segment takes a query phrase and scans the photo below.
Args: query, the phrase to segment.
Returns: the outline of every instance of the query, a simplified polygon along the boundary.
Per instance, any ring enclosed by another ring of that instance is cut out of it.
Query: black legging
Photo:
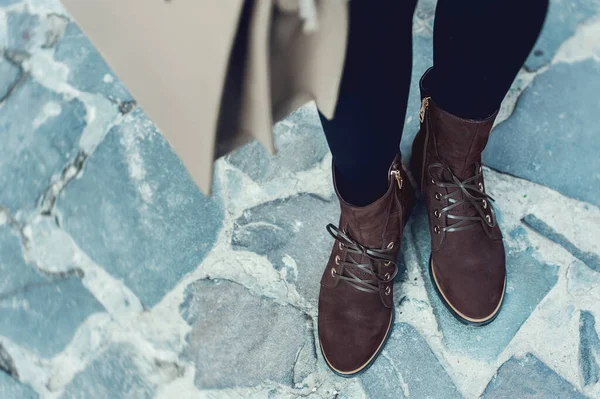
[[[412,22],[416,0],[351,0],[350,5],[350,30],[346,60],[335,118],[330,121],[320,117],[333,156],[338,188],[344,200],[358,206],[364,206],[379,198],[387,190],[387,170],[399,148],[406,113],[412,66]],[[547,12],[548,0],[439,0],[435,14],[433,70],[428,88],[437,104],[447,111],[463,118],[480,119],[490,115],[498,109],[511,84],[537,39]]]

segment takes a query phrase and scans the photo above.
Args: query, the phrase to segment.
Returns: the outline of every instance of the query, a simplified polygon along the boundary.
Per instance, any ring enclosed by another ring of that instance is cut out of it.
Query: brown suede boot
[[[486,325],[498,315],[504,296],[506,284],[505,253],[502,237],[491,202],[492,198],[486,194],[481,163],[481,153],[485,147],[497,113],[484,120],[468,120],[457,117],[439,108],[428,95],[426,85],[427,71],[421,80],[422,105],[420,114],[421,126],[413,144],[411,165],[424,197],[429,220],[432,250],[429,268],[434,285],[447,307],[461,322],[472,325]]]
[[[399,154],[389,169],[389,187],[386,194],[370,205],[363,207],[355,207],[345,202],[336,190],[341,208],[339,228],[329,223],[327,229],[336,240],[321,281],[319,300],[318,332],[321,350],[327,363],[333,371],[342,376],[352,376],[366,369],[381,351],[393,325],[393,280],[397,273],[396,257],[401,246],[403,228],[414,203],[414,191],[402,166]]]

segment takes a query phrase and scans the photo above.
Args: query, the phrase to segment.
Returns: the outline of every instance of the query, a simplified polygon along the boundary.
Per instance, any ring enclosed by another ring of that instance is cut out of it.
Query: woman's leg
[[[350,29],[347,54],[338,103],[334,119],[330,121],[321,116],[322,123],[329,146],[333,155],[338,190],[345,201],[357,206],[368,205],[383,195],[388,188],[387,171],[398,151],[403,128],[410,84],[412,63],[412,21],[416,0],[400,1],[369,1],[350,1]]]
[[[548,0],[439,0],[437,4],[434,32],[434,65],[431,83],[432,95],[437,104],[443,109],[462,118],[481,119],[488,117],[498,109],[509,88],[536,41],[544,21],[548,6]]]
[[[329,224],[327,230],[336,239],[321,279],[318,307],[318,327],[319,345],[327,363],[336,373],[345,376],[352,376],[366,369],[380,352],[391,331],[394,312],[393,286],[398,267],[396,260],[401,247],[403,228],[414,201],[414,191],[404,170],[398,153],[407,102],[411,71],[411,29],[415,0],[351,0],[350,4],[350,30],[347,56],[339,101],[334,121],[322,120],[326,136],[333,155],[335,184],[340,198],[340,219],[338,227]]]

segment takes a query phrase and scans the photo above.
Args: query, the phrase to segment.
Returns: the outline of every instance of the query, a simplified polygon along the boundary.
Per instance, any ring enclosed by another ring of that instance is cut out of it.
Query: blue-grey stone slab
[[[39,273],[33,267],[26,263],[22,255],[21,244],[19,236],[6,225],[0,225],[0,276],[3,276],[0,280],[0,298],[7,298],[21,290],[38,285],[42,285],[50,282],[50,280]]]
[[[7,47],[12,50],[21,50],[30,51],[39,46],[41,43],[35,43],[38,41],[40,33],[43,35],[42,29],[39,16],[30,14],[26,12],[9,12],[6,17],[7,21],[7,28],[8,38]]]
[[[556,398],[567,399],[584,399],[585,397],[573,386],[541,361],[531,354],[527,354],[524,358],[520,359],[513,357],[503,364],[486,388],[481,399],[503,399],[508,398],[531,399],[552,399]]]
[[[265,148],[259,142],[254,141],[230,154],[226,158],[228,162],[241,170],[257,182],[263,182],[295,172],[309,169],[321,161],[327,153],[328,149],[316,107],[311,103],[300,108],[289,116],[282,122],[275,125],[273,131],[277,152],[274,156],[270,156]]]
[[[462,397],[451,379],[424,339],[413,326],[405,323],[394,324],[394,329],[384,349],[383,353],[365,373],[361,375],[360,379],[369,397],[385,399],[398,399],[406,397],[402,387],[405,384],[409,398],[432,399],[440,398],[449,399]]]
[[[24,260],[21,248],[20,238],[6,225],[0,225],[0,296],[0,335],[7,337],[18,344],[44,357],[51,357],[62,350],[70,341],[79,325],[90,315],[103,309],[96,299],[85,289],[78,278],[58,278],[52,279],[39,273]]]
[[[593,18],[600,10],[600,4],[595,0],[551,0],[549,6],[547,17],[544,27],[525,65],[528,70],[536,70],[545,65],[549,64],[556,52],[563,42],[574,34],[578,26]]]
[[[585,311],[581,311],[580,318],[580,341],[579,354],[580,368],[583,380],[585,386],[596,384],[599,380],[600,376],[600,368],[595,357],[600,356],[600,340],[595,325],[595,319],[591,312]]]
[[[183,303],[180,308],[183,318],[193,327],[187,337],[188,347],[183,351],[186,357],[193,360],[196,366],[195,385],[202,389],[215,389],[256,386],[267,380],[288,385],[293,384],[293,371],[297,355],[307,339],[312,339],[307,330],[307,321],[303,312],[291,306],[278,304],[267,298],[254,295],[244,287],[236,283],[223,280],[200,280],[189,286]]]
[[[68,66],[70,70],[68,80],[73,86],[83,91],[102,94],[110,98],[121,101],[131,101],[131,95],[123,84],[111,70],[102,57],[89,40],[75,23],[71,22],[68,25],[62,38],[57,42],[54,58]]]
[[[600,205],[600,174],[589,172],[600,169],[600,142],[597,138],[598,127],[596,118],[592,117],[600,108],[600,79],[589,78],[600,75],[600,63],[591,59],[571,64],[560,63],[554,65],[546,72],[538,76],[523,93],[512,116],[496,128],[491,136],[488,147],[484,153],[484,163],[498,170],[553,188],[568,196]]]
[[[0,335],[7,337],[14,342],[43,357],[49,358],[64,349],[71,340],[79,325],[93,313],[103,311],[103,307],[82,284],[77,277],[56,280],[52,283],[35,284],[27,286],[11,295],[0,298],[0,320],[4,321],[0,325]]]
[[[449,350],[485,361],[491,361],[496,359],[549,290],[556,284],[558,267],[540,262],[534,255],[534,250],[529,244],[526,229],[519,227],[503,232],[506,236],[510,235],[512,242],[518,242],[519,246],[512,246],[505,240],[506,249],[507,285],[503,306],[498,316],[493,323],[483,327],[472,327],[464,325],[454,318],[444,305],[435,291],[429,275],[430,239],[427,217],[423,206],[418,206],[410,223],[412,237],[408,238],[415,243],[418,258],[431,302],[444,338],[444,343]],[[502,227],[502,217],[499,222]]]
[[[85,164],[83,177],[71,182],[56,203],[62,217],[62,226],[91,258],[113,276],[123,281],[146,306],[153,306],[187,273],[195,269],[213,246],[223,218],[223,208],[216,191],[209,199],[200,192],[167,142],[141,110],[136,109],[110,131]]]
[[[76,375],[72,381],[65,389],[62,399],[79,399],[96,398],[101,399],[124,398],[153,398],[156,390],[156,386],[145,378],[138,364],[134,347],[124,344],[114,344],[105,351],[102,355],[87,366],[85,370]]]
[[[326,230],[325,226],[329,223],[337,224],[339,220],[339,204],[333,197],[326,200],[306,193],[288,198],[274,201],[246,210],[235,223],[232,238],[233,248],[247,250],[266,256],[277,270],[287,268],[286,277],[289,282],[295,283],[298,292],[316,306],[319,289],[319,283],[331,250],[334,240]],[[283,261],[291,256],[297,267],[291,269],[289,260]]]
[[[24,0],[0,0],[0,7],[7,7],[14,4],[22,2]]]
[[[23,384],[17,381],[1,370],[0,371],[0,398],[11,399],[35,399],[39,397],[35,391],[29,386]]]
[[[569,240],[562,234],[558,232],[548,225],[543,221],[532,214],[528,214],[521,220],[526,224],[540,234],[553,241],[559,244],[593,270],[600,271],[600,256],[592,252],[584,251],[579,248]]]
[[[0,57],[0,99],[2,99],[9,95],[9,91],[13,88],[15,84],[18,80],[21,75],[19,68],[15,64],[11,63],[4,57]]]
[[[14,213],[20,209],[34,206],[40,195],[50,183],[52,175],[59,172],[77,154],[79,138],[86,124],[85,119],[86,111],[84,105],[76,99],[66,101],[59,95],[46,89],[29,78],[13,92],[0,109],[0,136],[2,140],[0,151],[0,203]]]

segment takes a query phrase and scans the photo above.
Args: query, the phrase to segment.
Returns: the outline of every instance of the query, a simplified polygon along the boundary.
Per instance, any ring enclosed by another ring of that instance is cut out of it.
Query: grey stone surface
[[[407,397],[413,398],[432,399],[440,398],[449,399],[462,397],[451,379],[425,340],[414,327],[405,323],[394,324],[394,329],[381,357],[360,377],[362,383],[369,397],[385,399],[395,399]]]
[[[337,224],[339,220],[339,204],[332,197],[327,201],[313,195],[303,194],[281,200],[277,200],[246,210],[240,218],[236,221],[233,236],[233,244],[235,248],[253,251],[262,255],[266,255],[276,269],[289,268],[289,264],[284,261],[284,257],[289,256],[295,261],[296,269],[287,270],[286,274],[288,281],[295,283],[297,290],[316,307],[319,288],[319,282],[331,250],[334,240],[326,230],[325,226],[329,223]]]
[[[78,141],[85,126],[86,111],[82,103],[75,99],[67,101],[62,96],[43,87],[30,78],[11,93],[10,99],[0,109],[0,130],[3,140],[0,150],[0,203],[12,212],[22,208],[32,208],[44,189],[50,184],[52,175],[61,169],[78,152]]]
[[[524,217],[522,221],[537,232],[543,235],[547,238],[559,244],[593,270],[600,271],[600,256],[592,252],[584,251],[579,248],[563,235],[555,230],[533,214],[529,214]]]
[[[11,377],[7,374],[0,370],[0,398],[7,399],[35,399],[39,397],[34,390],[30,387],[26,385],[20,383]]]
[[[0,57],[0,99],[5,99],[9,95],[11,90],[17,82],[21,74],[18,66],[13,63],[9,62],[6,57]]]
[[[87,162],[84,171],[85,178],[74,180],[66,189],[57,203],[64,229],[72,235],[80,247],[89,254],[92,259],[114,276],[124,281],[146,306],[153,306],[175,285],[184,274],[196,268],[211,248],[221,225],[223,214],[222,205],[217,197],[208,198],[201,194],[168,144],[139,108],[125,117],[121,124],[114,127]]]
[[[299,109],[283,121],[274,126],[275,144],[277,152],[274,156],[270,156],[265,148],[257,142],[253,142],[227,156],[227,161],[247,174],[255,181],[262,182],[303,170],[309,169],[322,160],[328,151],[327,145],[316,108],[310,104]]]
[[[600,143],[597,139],[597,118],[592,117],[600,107],[600,80],[588,78],[600,75],[600,63],[590,59],[572,64],[560,63],[554,65],[546,72],[538,76],[520,97],[518,106],[511,117],[496,128],[484,153],[484,163],[493,168],[552,188],[564,194],[600,206],[600,174],[590,172],[600,169]]]
[[[85,399],[90,398],[105,399],[122,398],[141,399],[154,397],[155,389],[154,384],[144,377],[139,365],[140,361],[136,359],[137,354],[135,348],[125,344],[115,344],[110,347],[98,358],[87,366],[85,370],[76,375],[72,382],[67,386],[61,398],[66,399]]]
[[[523,359],[511,358],[499,368],[498,372],[486,388],[481,399],[511,398],[528,399],[551,399],[555,398],[568,399],[584,399],[585,397],[574,387],[537,358],[531,354],[527,354]]]
[[[598,383],[600,376],[600,369],[597,358],[600,358],[600,340],[595,325],[595,319],[592,313],[585,311],[581,311],[580,318],[580,336],[579,357],[581,374],[585,386],[592,385]]]
[[[200,389],[213,389],[233,387],[247,387],[257,385],[266,380],[288,385],[292,385],[294,367],[297,355],[305,343],[307,335],[307,322],[303,313],[290,305],[279,305],[268,299],[254,295],[241,285],[223,280],[201,280],[188,287],[185,300],[180,309],[182,316],[193,327],[187,338],[189,346],[185,350],[185,355],[196,363],[195,385]]]
[[[506,239],[507,287],[502,309],[493,323],[483,327],[472,327],[463,325],[447,310],[437,294],[429,276],[430,240],[428,224],[424,210],[421,205],[415,212],[410,223],[412,236],[408,239],[414,240],[422,273],[434,311],[443,334],[446,347],[453,352],[462,353],[481,360],[488,361],[494,360],[507,345],[540,301],[557,282],[557,266],[542,263],[535,258],[534,249],[530,246],[525,229],[520,227],[503,233],[512,237],[511,241],[520,243],[520,247],[511,246]],[[499,222],[502,227],[502,218],[499,216]]]
[[[82,285],[78,277],[64,278],[58,277],[51,279],[39,273],[23,259],[19,237],[10,230],[7,225],[0,225],[0,306],[0,336],[4,336],[30,350],[43,356],[51,356],[62,350],[71,339],[80,323],[93,313],[103,310],[102,306]]]
[[[550,0],[549,5],[549,10],[544,28],[524,66],[529,70],[536,70],[545,65],[549,64],[561,44],[575,33],[577,27],[591,19],[600,12],[600,4],[595,0]]]
[[[72,277],[55,280],[52,284],[45,283],[29,285],[11,294],[0,298],[0,329],[0,335],[7,337],[16,343],[43,357],[50,357],[63,350],[70,341],[80,324],[93,313],[103,311],[103,307],[83,286],[78,278]]]
[[[112,99],[120,101],[129,101],[133,99],[121,81],[117,79],[102,57],[89,40],[75,23],[71,22],[67,26],[63,37],[56,45],[55,59],[67,65],[70,69],[68,82],[78,89],[88,92],[102,94]]]

